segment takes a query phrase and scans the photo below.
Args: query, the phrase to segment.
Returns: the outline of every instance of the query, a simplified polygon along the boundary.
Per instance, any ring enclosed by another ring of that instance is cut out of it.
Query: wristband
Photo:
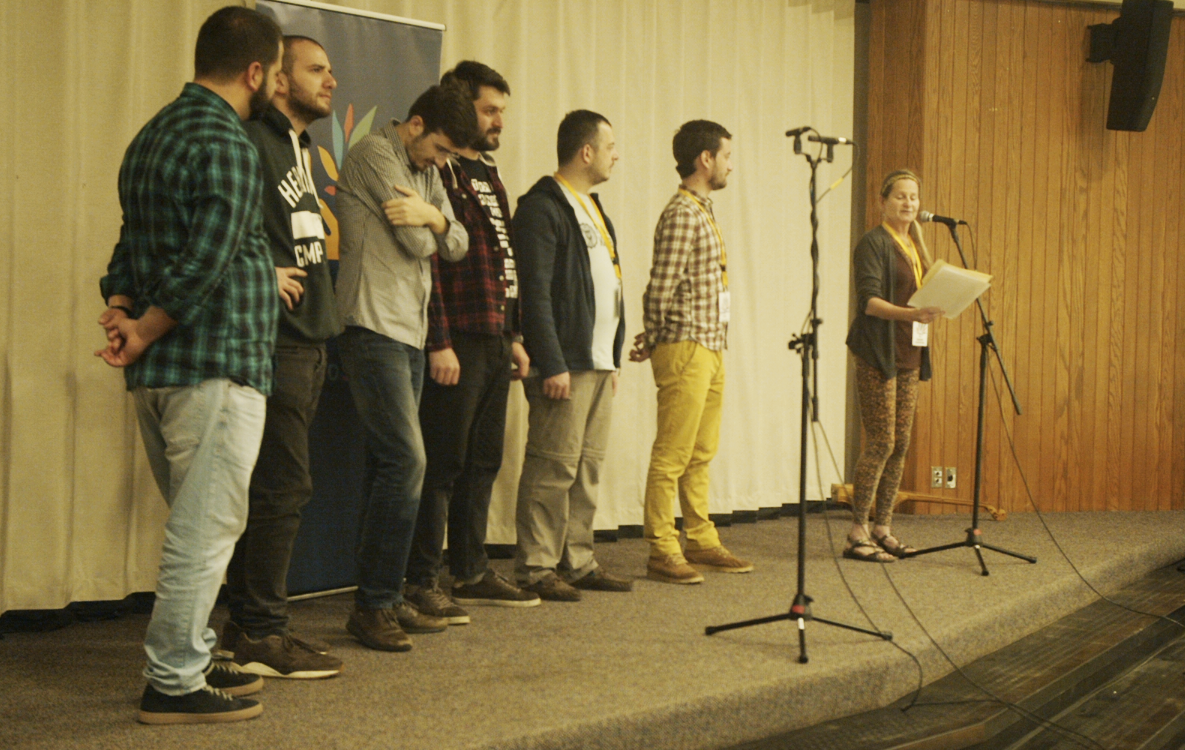
[[[132,309],[126,306],[122,305],[109,305],[109,309],[117,309],[123,311],[130,318],[135,318],[134,313]]]

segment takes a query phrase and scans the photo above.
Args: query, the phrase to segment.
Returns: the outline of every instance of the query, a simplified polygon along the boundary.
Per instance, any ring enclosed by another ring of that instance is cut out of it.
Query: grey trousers
[[[572,373],[569,400],[551,400],[543,394],[541,377],[529,377],[523,381],[529,407],[527,447],[517,497],[516,527],[517,533],[516,578],[520,585],[530,585],[555,572],[569,580],[579,579],[597,568],[593,553],[593,525],[602,464],[608,440],[613,398],[612,371],[582,371]]]

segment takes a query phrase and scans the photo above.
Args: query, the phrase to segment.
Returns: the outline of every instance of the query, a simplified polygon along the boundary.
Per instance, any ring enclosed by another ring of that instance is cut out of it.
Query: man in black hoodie
[[[311,173],[307,125],[332,113],[332,95],[336,83],[324,48],[308,37],[286,36],[281,70],[272,104],[261,119],[246,124],[247,133],[259,152],[264,179],[263,206],[265,228],[277,276],[281,314],[275,350],[275,387],[267,402],[264,432],[258,459],[250,483],[247,527],[236,546],[227,574],[230,618],[222,630],[221,651],[232,656],[241,670],[269,677],[304,679],[330,677],[341,672],[342,661],[326,654],[328,644],[292,636],[288,630],[286,577],[303,507],[311,499],[308,435],[326,372],[326,340],[340,332],[324,237],[324,229]]]
[[[625,331],[621,274],[613,228],[591,188],[607,180],[618,157],[611,125],[604,116],[585,110],[571,111],[560,124],[557,141],[558,172],[540,179],[519,201],[513,222],[520,268],[523,339],[532,366],[523,388],[529,403],[529,433],[518,494],[516,577],[522,587],[552,601],[578,601],[582,590],[629,591],[633,582],[602,572],[593,556],[593,527],[601,464],[605,453]]]

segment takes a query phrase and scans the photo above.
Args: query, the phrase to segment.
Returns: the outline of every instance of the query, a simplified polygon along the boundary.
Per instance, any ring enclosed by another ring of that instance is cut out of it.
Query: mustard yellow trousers
[[[721,544],[714,524],[709,517],[709,463],[717,453],[721,420],[724,379],[723,352],[712,351],[692,340],[657,344],[651,354],[652,369],[658,390],[657,427],[647,478],[644,512],[644,531],[652,556],[664,556],[681,552],[678,531],[675,526],[674,505],[677,496],[681,508],[688,549],[699,550],[716,548]]]

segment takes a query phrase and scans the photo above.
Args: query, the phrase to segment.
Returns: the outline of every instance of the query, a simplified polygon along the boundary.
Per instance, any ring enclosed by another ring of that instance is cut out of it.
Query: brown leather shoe
[[[521,589],[537,594],[541,600],[571,602],[581,601],[581,592],[552,573],[532,584],[524,586]]]
[[[347,630],[364,645],[373,649],[387,651],[409,651],[412,647],[411,640],[400,626],[392,609],[363,609],[355,607],[346,625]]]
[[[737,558],[724,547],[721,546],[704,550],[686,550],[685,555],[687,562],[693,565],[719,572],[732,573],[746,573],[752,571],[755,566],[750,562]]]
[[[704,581],[704,576],[689,565],[683,554],[677,553],[671,555],[661,556],[651,556],[647,563],[647,578],[661,582],[679,584],[698,584]]]

